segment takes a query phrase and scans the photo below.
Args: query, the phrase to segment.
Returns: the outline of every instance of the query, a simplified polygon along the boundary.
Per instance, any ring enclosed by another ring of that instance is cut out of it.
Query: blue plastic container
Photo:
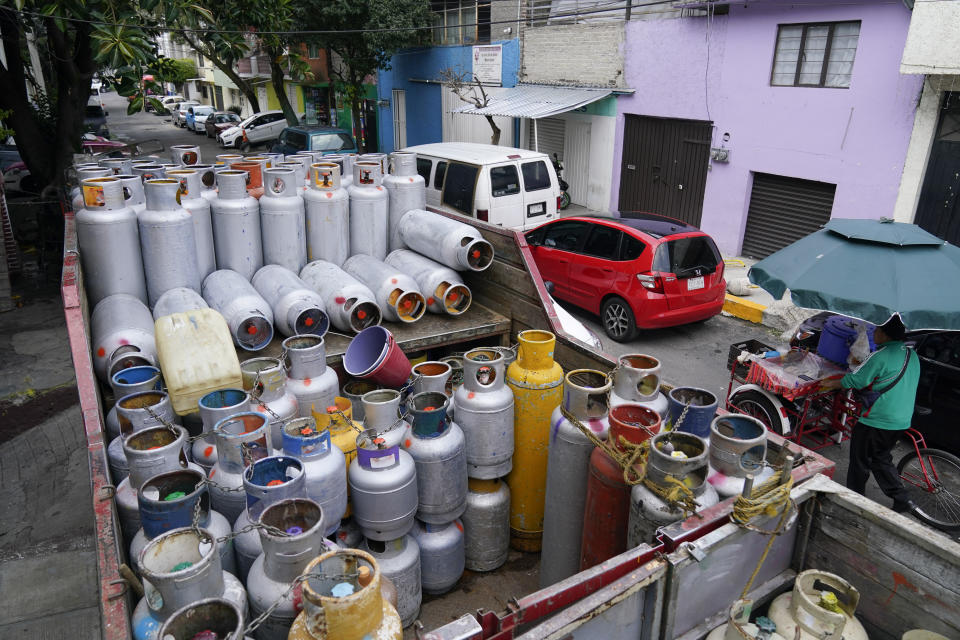
[[[850,347],[856,339],[858,332],[858,328],[862,326],[866,328],[871,352],[876,349],[873,337],[875,326],[868,322],[845,316],[833,316],[826,320],[818,343],[817,352],[821,357],[841,365],[846,365]]]
[[[684,432],[693,434],[705,439],[709,438],[711,424],[715,416],[718,404],[718,399],[712,392],[703,389],[690,387],[675,387],[668,395],[669,411],[671,428]],[[690,406],[682,423],[678,428],[677,423],[687,406]]]

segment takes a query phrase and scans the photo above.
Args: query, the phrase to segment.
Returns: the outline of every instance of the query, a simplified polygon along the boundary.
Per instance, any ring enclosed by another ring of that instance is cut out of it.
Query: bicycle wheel
[[[914,513],[922,521],[932,526],[945,531],[960,530],[960,458],[941,450],[925,448],[908,452],[901,460],[897,467],[900,477],[907,485],[920,489],[922,493],[912,492],[918,507]]]

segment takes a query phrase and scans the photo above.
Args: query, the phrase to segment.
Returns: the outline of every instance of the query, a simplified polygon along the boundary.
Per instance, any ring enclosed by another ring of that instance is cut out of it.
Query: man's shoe
[[[916,503],[912,500],[909,499],[905,501],[895,501],[892,507],[892,510],[898,513],[912,513],[918,508]]]

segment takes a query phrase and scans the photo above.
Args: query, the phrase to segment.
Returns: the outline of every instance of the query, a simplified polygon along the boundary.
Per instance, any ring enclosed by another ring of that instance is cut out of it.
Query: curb
[[[767,306],[727,293],[723,307],[723,311],[742,319],[759,324],[763,324],[764,312]]]

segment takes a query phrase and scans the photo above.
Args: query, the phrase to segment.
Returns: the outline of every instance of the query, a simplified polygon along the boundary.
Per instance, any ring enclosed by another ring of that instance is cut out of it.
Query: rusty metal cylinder
[[[204,633],[215,633],[217,640],[244,640],[245,617],[240,607],[232,602],[222,598],[206,598],[187,605],[173,613],[164,623],[157,636],[160,640],[194,640]]]
[[[465,565],[468,570],[481,572],[492,571],[505,564],[509,553],[510,531],[510,491],[506,483],[500,479],[491,479],[487,480],[470,478],[468,482],[467,506],[461,518],[464,529]]]
[[[415,280],[426,299],[427,310],[433,313],[457,316],[462,314],[470,307],[472,300],[472,293],[457,272],[441,264],[410,250],[402,249],[393,251],[387,255],[385,263],[410,276]]]
[[[217,199],[211,202],[217,268],[236,271],[249,280],[263,264],[263,253],[259,205],[256,199],[248,194],[246,188],[247,173],[243,171],[227,170],[217,173],[218,195]]]
[[[157,354],[154,333],[154,321],[149,309],[139,298],[126,294],[115,294],[104,298],[94,307],[91,317],[91,347],[94,363],[94,370],[103,382],[107,382],[114,373],[133,366],[153,366],[157,364]]]
[[[248,194],[258,200],[262,197],[264,189],[263,187],[264,171],[269,167],[270,159],[264,156],[245,156],[242,160],[231,162],[230,165],[231,169],[243,171],[247,173],[246,182],[246,190]]]
[[[380,325],[382,313],[373,292],[368,286],[335,264],[322,260],[316,260],[305,266],[300,273],[300,278],[321,296],[332,325],[342,331],[359,332],[368,327]]]
[[[77,239],[88,301],[92,306],[113,294],[128,294],[146,304],[147,294],[136,213],[124,204],[122,181],[113,177],[88,178],[82,183],[83,207],[76,214]]]
[[[267,264],[256,272],[251,282],[257,291],[268,303],[272,310],[276,329],[285,336],[312,334],[322,336],[327,332],[330,323],[322,297],[305,283],[296,273],[278,264]]]
[[[389,234],[389,195],[382,184],[383,178],[382,166],[379,162],[361,161],[353,166],[353,183],[348,189],[350,208],[350,256],[367,255],[380,261],[384,260],[388,252]]]
[[[193,222],[194,238],[201,281],[216,269],[215,247],[213,232],[211,208],[210,201],[203,197],[202,174],[200,170],[192,168],[168,171],[167,178],[178,180],[180,184],[179,195],[179,204],[190,213]]]
[[[279,265],[294,272],[299,272],[307,262],[304,203],[298,184],[298,176],[292,169],[280,167],[267,169],[264,174],[265,185],[264,194],[259,203],[262,232],[263,252],[264,262],[269,265]]]
[[[256,351],[265,348],[273,337],[273,315],[270,305],[242,275],[232,270],[224,269],[213,272],[203,282],[202,295],[211,308],[219,312],[226,321],[236,344],[245,350]]]
[[[479,348],[467,352],[463,357],[462,384],[454,394],[457,423],[465,434],[468,477],[472,478],[491,479],[503,477],[511,471],[514,449],[514,392],[506,386],[504,361],[500,353],[493,349]]]
[[[178,202],[179,183],[176,179],[146,180],[145,189],[147,208],[139,217],[139,233],[148,293],[149,305],[154,305],[160,296],[168,290],[179,287],[185,287],[199,291],[201,283],[197,257],[193,218]]]
[[[425,185],[424,178],[418,174],[416,154],[411,152],[401,151],[395,151],[390,154],[390,175],[384,175],[383,186],[387,189],[389,196],[389,250],[394,251],[405,248],[400,236],[398,227],[403,215],[408,211],[414,209],[426,210]]]
[[[494,253],[492,245],[483,238],[477,229],[469,225],[423,209],[413,209],[403,215],[398,226],[399,237],[408,248],[439,262],[455,270],[483,271],[492,264]]]
[[[167,315],[199,309],[208,308],[208,304],[198,292],[186,287],[177,287],[168,290],[161,295],[154,305],[152,314],[155,320]]]
[[[329,162],[321,162],[312,164],[309,171],[308,188],[304,193],[307,257],[308,261],[321,260],[326,261],[338,266],[342,265],[351,254],[350,219],[350,204],[347,190],[341,184],[340,166]]]
[[[119,399],[115,406],[120,435],[111,441],[107,449],[108,462],[115,485],[119,485],[129,472],[129,465],[123,447],[123,438],[134,432],[164,424],[164,422],[177,423],[179,419],[175,416],[169,396],[166,392],[157,390],[147,390],[132,393]]]
[[[426,310],[426,302],[415,280],[397,269],[372,256],[360,253],[356,253],[343,264],[343,270],[362,282],[374,292],[379,307],[388,321],[410,323],[420,319]]]

